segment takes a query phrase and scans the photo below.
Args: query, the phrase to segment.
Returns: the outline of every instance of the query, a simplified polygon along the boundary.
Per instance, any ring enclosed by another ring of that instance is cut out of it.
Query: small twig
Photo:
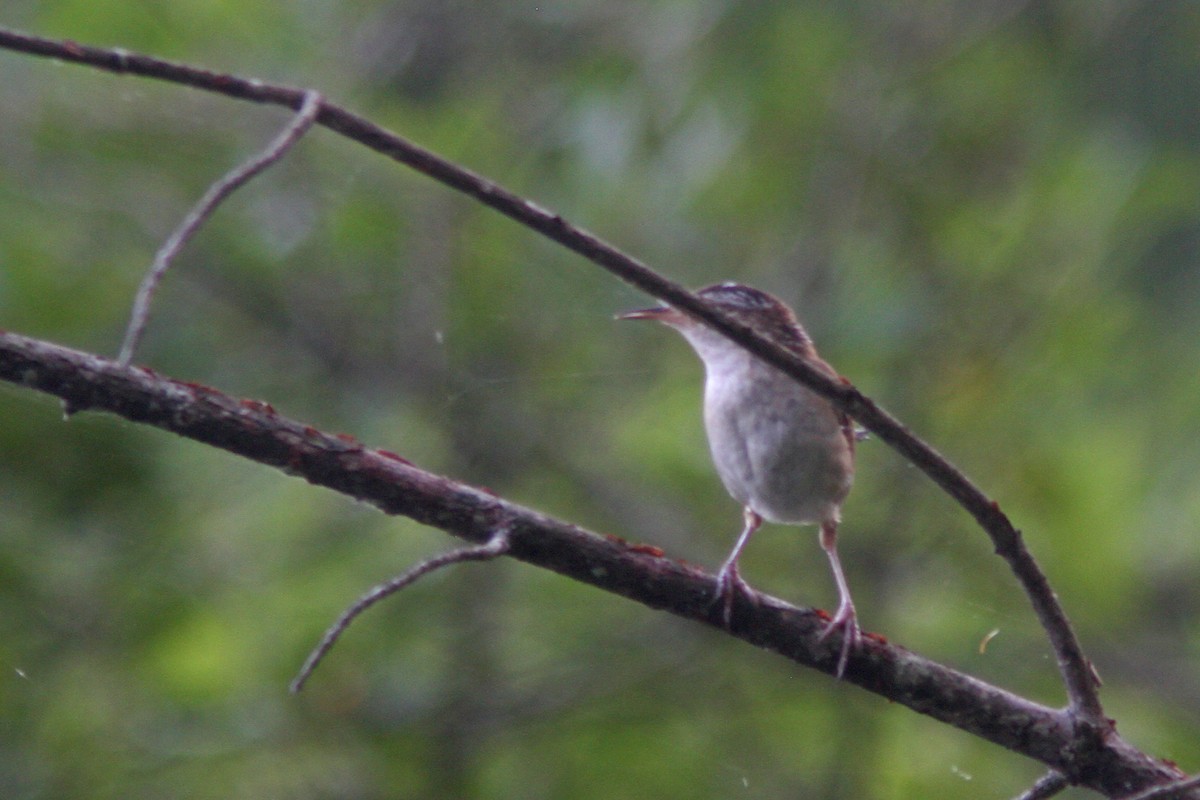
[[[483,545],[461,548],[427,559],[401,574],[375,587],[362,596],[345,611],[325,633],[319,643],[310,654],[289,689],[292,694],[298,693],[324,657],[357,616],[375,604],[403,589],[425,575],[438,569],[461,562],[490,560],[507,553],[510,547],[510,528],[507,524],[498,528],[490,540]]]
[[[314,124],[321,108],[322,98],[318,91],[309,90],[304,93],[302,105],[291,121],[260,153],[233,169],[211,186],[159,249],[150,268],[140,284],[118,361],[122,366],[130,363],[146,326],[153,297],[159,283],[181,250],[196,232],[210,217],[220,203],[240,187],[284,156],[291,148]]]
[[[1070,782],[1062,773],[1052,770],[1041,778],[1025,792],[1015,800],[1045,800],[1069,788]]]
[[[1141,793],[1123,798],[1121,800],[1174,800],[1183,796],[1182,793],[1191,789],[1200,788],[1200,775],[1196,775],[1168,784],[1155,787]]]

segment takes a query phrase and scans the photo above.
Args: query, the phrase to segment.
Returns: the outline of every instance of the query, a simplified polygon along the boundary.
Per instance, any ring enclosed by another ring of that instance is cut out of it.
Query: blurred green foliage
[[[1200,536],[1200,318],[1200,7],[1185,0],[844,2],[304,2],[9,0],[0,24],[318,89],[337,101],[558,211],[687,284],[741,279],[793,302],[829,361],[964,468],[1008,510],[1042,561],[1105,680],[1109,712],[1134,743],[1193,770],[1200,764]],[[464,566],[416,585],[358,622],[297,699],[285,686],[325,627],[360,591],[453,542],[444,536],[187,441],[94,414],[64,420],[51,400],[0,387],[0,796],[5,798],[776,797],[1009,797],[1040,775],[1038,765],[714,633],[515,563]],[[164,282],[139,359],[167,374],[269,401],[281,412],[358,438],[565,518],[713,566],[731,543],[740,515],[711,472],[699,421],[699,364],[669,333],[610,320],[645,298],[503,218],[320,129],[220,210]],[[135,287],[157,246],[211,181],[262,145],[287,118],[283,111],[0,51],[0,327],[114,354]],[[967,517],[878,441],[861,446],[858,486],[846,505],[842,550],[865,626],[918,651],[1053,705],[1063,700],[1051,655],[1021,593]],[[835,597],[814,532],[767,528],[742,561],[754,585],[803,604],[830,605]]]

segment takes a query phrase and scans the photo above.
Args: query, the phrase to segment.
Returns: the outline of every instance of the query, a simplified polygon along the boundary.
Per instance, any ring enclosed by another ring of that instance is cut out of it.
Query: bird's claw
[[[840,632],[842,639],[839,658],[837,663],[836,676],[839,680],[843,677],[848,660],[851,651],[858,648],[861,638],[861,631],[857,623],[856,613],[853,604],[844,601],[830,620],[818,640],[823,641],[836,630]]]
[[[735,568],[722,568],[716,578],[716,590],[713,605],[722,604],[722,620],[726,629],[731,629],[733,604],[735,597],[739,592],[748,597],[753,597],[753,590],[743,581]]]

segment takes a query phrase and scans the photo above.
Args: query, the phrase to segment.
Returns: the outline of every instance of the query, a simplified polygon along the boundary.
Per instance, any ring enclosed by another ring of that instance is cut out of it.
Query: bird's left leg
[[[836,630],[841,632],[842,644],[836,672],[838,680],[843,676],[850,652],[859,644],[860,630],[857,623],[856,612],[838,554],[836,545],[837,533],[837,519],[822,522],[820,529],[820,542],[829,559],[839,593],[840,600],[838,609],[831,619],[821,636],[822,640]]]

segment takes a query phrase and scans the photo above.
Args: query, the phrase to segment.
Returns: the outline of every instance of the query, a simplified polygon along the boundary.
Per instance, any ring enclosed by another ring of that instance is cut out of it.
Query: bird
[[[836,547],[841,507],[853,484],[856,431],[850,418],[825,399],[700,321],[667,304],[619,313],[617,319],[657,321],[677,330],[697,353],[705,367],[703,415],[711,456],[718,475],[729,494],[743,506],[744,527],[718,573],[714,603],[723,603],[722,618],[730,629],[735,594],[755,595],[739,574],[738,558],[764,520],[776,523],[819,526],[819,542],[827,556],[839,594],[839,607],[826,624],[821,639],[840,631],[842,644],[835,674],[842,678],[851,652],[858,646],[861,636],[854,604]],[[800,357],[829,378],[842,380],[836,371],[818,355],[811,339],[787,304],[768,293],[740,283],[726,282],[700,288],[695,295],[765,338]]]

